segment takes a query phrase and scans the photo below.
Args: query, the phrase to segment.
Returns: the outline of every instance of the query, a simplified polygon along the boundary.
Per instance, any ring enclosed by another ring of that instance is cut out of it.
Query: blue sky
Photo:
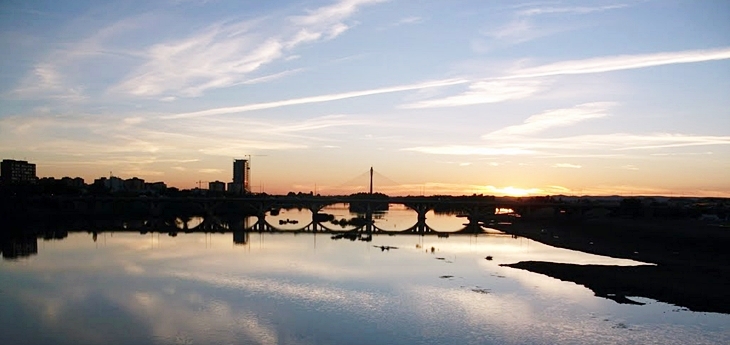
[[[196,187],[196,181],[231,180],[231,159],[252,155],[252,190],[273,193],[316,190],[324,194],[360,191],[368,182],[355,179],[372,166],[388,179],[376,180],[376,189],[392,194],[601,194],[730,195],[730,17],[730,3],[722,1],[437,1],[369,0],[329,1],[179,1],[33,1],[3,1],[0,5],[0,44],[4,53],[0,63],[0,148],[1,157],[35,161],[39,176],[81,176],[88,180],[111,173],[124,178],[135,176],[184,188]]]

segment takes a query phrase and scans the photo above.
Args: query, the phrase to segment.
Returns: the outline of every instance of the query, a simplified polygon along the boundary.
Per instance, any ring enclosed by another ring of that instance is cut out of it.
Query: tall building
[[[238,194],[250,193],[250,185],[249,187],[250,179],[250,170],[249,161],[244,159],[236,159],[233,163],[233,179],[232,183],[229,188],[229,191]]]
[[[4,183],[34,183],[37,181],[36,172],[36,165],[25,161],[20,161],[5,159],[0,164],[0,180]]]

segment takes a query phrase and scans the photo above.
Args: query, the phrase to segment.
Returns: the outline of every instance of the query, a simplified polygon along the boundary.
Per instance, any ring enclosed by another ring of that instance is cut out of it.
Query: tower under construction
[[[233,179],[231,184],[228,191],[236,194],[243,194],[250,193],[250,169],[249,160],[245,159],[235,159],[233,163]]]

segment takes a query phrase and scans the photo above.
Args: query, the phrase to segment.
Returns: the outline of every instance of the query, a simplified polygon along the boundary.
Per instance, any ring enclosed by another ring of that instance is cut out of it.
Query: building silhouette
[[[124,189],[128,191],[143,191],[145,188],[145,181],[142,179],[135,177],[132,178],[124,180],[123,185],[124,185]]]
[[[233,181],[228,186],[228,191],[237,194],[241,194],[250,193],[249,178],[250,174],[250,170],[249,161],[245,159],[236,159],[233,163]]]
[[[215,181],[209,182],[209,188],[207,188],[211,191],[224,192],[225,190],[226,184],[223,182],[217,180]]]
[[[34,183],[37,181],[36,172],[36,165],[25,161],[5,159],[0,164],[0,181],[7,184],[16,183]]]
[[[112,192],[116,192],[124,190],[124,180],[118,177],[114,176],[110,176],[109,178],[105,177],[102,177],[94,180],[94,185],[96,185]]]

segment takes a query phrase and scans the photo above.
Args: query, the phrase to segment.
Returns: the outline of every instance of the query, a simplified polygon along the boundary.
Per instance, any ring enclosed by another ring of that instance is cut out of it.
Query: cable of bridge
[[[367,192],[370,181],[370,168],[362,173],[336,186],[337,189],[351,189],[358,188],[352,192]],[[374,170],[373,174],[374,192],[377,192],[379,186],[400,186],[401,184],[382,174]]]

